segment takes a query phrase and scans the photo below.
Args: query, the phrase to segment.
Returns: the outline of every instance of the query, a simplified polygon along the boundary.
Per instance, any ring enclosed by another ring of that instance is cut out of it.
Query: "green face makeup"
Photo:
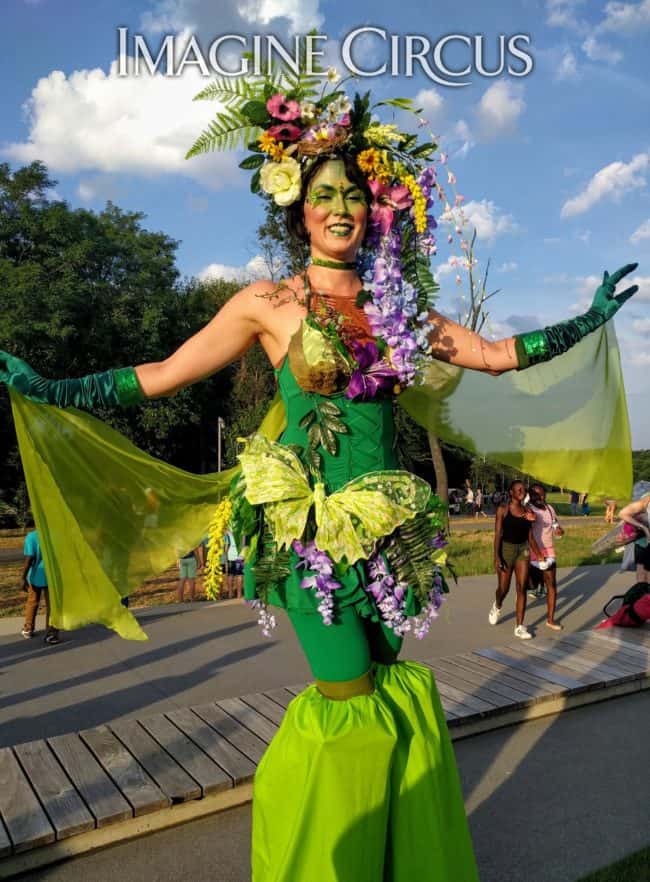
[[[366,206],[366,200],[363,192],[358,186],[350,182],[346,175],[344,164],[339,160],[333,160],[325,164],[319,171],[312,182],[310,189],[307,195],[307,202],[312,208],[324,207],[335,213],[350,215],[360,208]]]

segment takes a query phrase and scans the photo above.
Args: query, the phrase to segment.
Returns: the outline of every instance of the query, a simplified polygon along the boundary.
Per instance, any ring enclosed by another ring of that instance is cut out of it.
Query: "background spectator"
[[[46,634],[44,640],[46,644],[51,645],[59,643],[58,630],[50,625],[50,609],[47,579],[37,531],[30,531],[25,538],[24,547],[25,558],[22,579],[22,586],[27,595],[25,615],[25,622],[21,633],[24,638],[33,638],[35,631],[35,622],[41,596],[44,597],[46,613]]]

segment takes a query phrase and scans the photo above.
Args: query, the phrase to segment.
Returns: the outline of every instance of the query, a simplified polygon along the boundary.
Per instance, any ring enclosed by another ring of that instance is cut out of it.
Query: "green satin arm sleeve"
[[[71,406],[87,409],[91,409],[97,406],[128,406],[139,403],[145,397],[142,391],[133,368],[128,367],[85,376],[77,379],[69,379],[54,381],[47,381],[46,392],[46,402],[63,408]]]
[[[548,361],[566,352],[586,336],[604,325],[639,288],[636,284],[617,295],[616,286],[620,280],[637,268],[637,263],[628,264],[611,274],[605,271],[601,285],[597,289],[590,309],[584,314],[552,326],[515,336],[515,350],[517,357],[517,370],[523,370],[540,363]]]
[[[72,379],[54,380],[47,379],[38,374],[26,361],[0,350],[0,380],[23,395],[38,403],[54,405],[61,408],[66,408],[72,406],[84,409],[91,409],[97,406],[127,406],[139,403],[145,398],[133,367],[116,369]]]
[[[607,319],[603,313],[593,308],[586,313],[573,319],[542,329],[514,336],[519,371],[543,362],[548,361],[569,350],[585,336],[603,325]]]

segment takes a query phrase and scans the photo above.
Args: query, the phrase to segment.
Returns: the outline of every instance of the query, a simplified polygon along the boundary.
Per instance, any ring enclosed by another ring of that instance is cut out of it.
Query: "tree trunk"
[[[438,496],[444,503],[448,503],[448,476],[441,446],[438,438],[435,434],[428,432],[428,439],[436,480],[436,492]]]

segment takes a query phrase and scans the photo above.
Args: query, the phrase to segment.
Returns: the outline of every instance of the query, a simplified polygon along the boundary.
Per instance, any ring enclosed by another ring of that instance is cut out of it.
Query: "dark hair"
[[[317,173],[325,163],[331,160],[339,160],[343,162],[348,179],[359,187],[364,194],[368,207],[371,203],[373,198],[368,185],[368,180],[358,167],[356,159],[346,152],[341,154],[323,154],[317,157],[303,174],[300,198],[285,209],[285,221],[288,234],[295,240],[305,245],[309,245],[309,238],[304,221],[304,203],[311,182]]]

